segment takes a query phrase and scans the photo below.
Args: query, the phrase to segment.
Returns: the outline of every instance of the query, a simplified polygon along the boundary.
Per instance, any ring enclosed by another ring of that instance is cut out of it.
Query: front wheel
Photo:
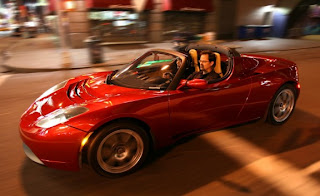
[[[297,95],[296,90],[292,85],[288,84],[282,86],[275,94],[272,100],[271,100],[269,108],[268,113],[267,121],[272,124],[278,125],[282,124],[287,121],[293,112],[295,107]]]
[[[103,127],[94,138],[91,143],[88,150],[88,161],[90,166],[99,174],[104,176],[108,176],[112,177],[121,176],[132,172],[139,168],[146,159],[148,154],[150,145],[148,136],[144,129],[134,124],[125,122],[123,123],[116,123]]]

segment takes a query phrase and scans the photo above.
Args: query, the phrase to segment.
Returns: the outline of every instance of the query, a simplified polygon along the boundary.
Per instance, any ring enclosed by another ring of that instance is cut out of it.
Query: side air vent
[[[88,93],[85,87],[87,80],[86,78],[86,80],[82,80],[77,82],[70,85],[67,92],[67,95],[70,100],[74,102],[83,102],[83,100],[89,100],[95,98],[95,97]]]

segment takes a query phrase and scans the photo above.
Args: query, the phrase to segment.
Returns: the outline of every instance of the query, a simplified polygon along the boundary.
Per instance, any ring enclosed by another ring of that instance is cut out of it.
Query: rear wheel
[[[287,85],[282,86],[275,94],[270,104],[268,112],[268,116],[267,121],[272,124],[278,125],[282,124],[287,121],[293,112],[295,107],[297,97],[295,88],[291,85],[289,84],[285,84]]]
[[[149,151],[150,146],[148,136],[143,128],[131,123],[125,122],[123,123],[115,123],[102,128],[94,138],[91,143],[88,150],[88,161],[90,166],[99,174],[105,176],[110,176],[112,177],[121,176],[132,172],[139,168],[146,159]]]

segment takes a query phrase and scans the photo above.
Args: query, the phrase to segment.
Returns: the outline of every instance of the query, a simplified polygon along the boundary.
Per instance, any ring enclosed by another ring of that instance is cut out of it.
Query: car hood
[[[129,102],[139,99],[143,99],[145,97],[149,97],[157,93],[155,92],[146,92],[147,90],[122,87],[114,85],[107,85],[105,82],[107,75],[113,72],[104,72],[102,73],[98,73],[87,75],[80,76],[69,80],[64,87],[40,99],[38,98],[28,109],[23,115],[24,118],[31,118],[28,120],[34,120],[40,116],[44,116],[56,110],[61,108],[65,108],[72,105],[78,105],[86,106],[98,105],[94,103],[112,103],[113,106],[120,103]]]

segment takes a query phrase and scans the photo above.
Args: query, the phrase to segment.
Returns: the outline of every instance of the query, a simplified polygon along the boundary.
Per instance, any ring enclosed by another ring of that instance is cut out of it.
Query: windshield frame
[[[146,88],[146,87],[137,88],[132,86],[127,86],[129,85],[120,82],[120,81],[113,78],[110,79],[110,82],[115,85],[124,87],[129,88],[139,89],[152,90],[172,90],[176,88],[177,84],[180,80],[181,76],[182,75],[186,65],[186,62],[187,56],[179,52],[171,50],[159,49],[153,49],[146,52],[132,62],[127,66],[118,71],[115,75],[116,76],[129,70],[134,66],[135,66],[145,58],[149,56],[150,54],[155,53],[169,55],[174,56],[181,59],[182,63],[181,67],[178,70],[168,87],[162,88],[154,87],[150,87]]]

